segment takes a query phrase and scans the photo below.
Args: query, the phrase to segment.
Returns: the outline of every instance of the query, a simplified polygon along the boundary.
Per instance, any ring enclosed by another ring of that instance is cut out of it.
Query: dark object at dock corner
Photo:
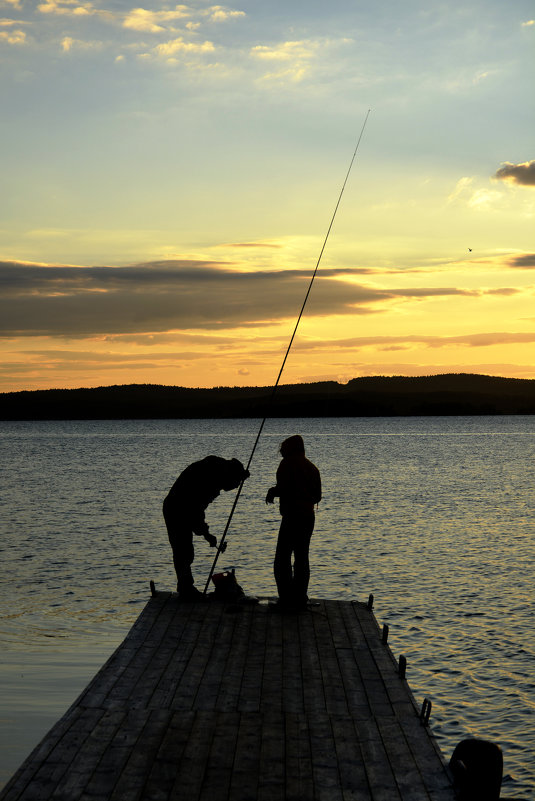
[[[449,764],[454,780],[455,787],[459,801],[499,801],[503,769],[503,759],[500,747],[493,743],[479,739],[468,739],[463,741],[455,748]]]

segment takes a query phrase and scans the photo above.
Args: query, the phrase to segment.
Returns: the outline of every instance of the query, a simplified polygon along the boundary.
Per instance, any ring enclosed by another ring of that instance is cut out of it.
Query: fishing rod
[[[332,228],[351,171],[353,166],[371,109],[368,109],[348,168],[321,248],[319,255],[292,334],[276,380],[274,384],[268,401],[266,413],[261,423],[246,467],[247,472],[253,459],[259,440],[268,417],[267,412],[270,408],[274,398],[303,314]],[[203,594],[206,594],[220,554],[226,550],[226,537],[244,484],[245,478],[239,485],[226,525],[218,546],[204,589]]]

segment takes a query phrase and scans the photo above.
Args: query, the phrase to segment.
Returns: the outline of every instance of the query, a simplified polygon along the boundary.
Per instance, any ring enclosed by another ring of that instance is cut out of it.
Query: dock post
[[[398,674],[401,679],[405,679],[407,663],[406,657],[404,655],[400,655],[399,659],[398,668]]]
[[[432,702],[428,699],[424,698],[420,714],[420,721],[422,725],[427,726],[429,722],[432,706]]]

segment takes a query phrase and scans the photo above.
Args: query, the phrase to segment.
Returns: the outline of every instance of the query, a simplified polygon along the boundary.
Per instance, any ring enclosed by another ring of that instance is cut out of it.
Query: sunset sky
[[[459,4],[433,0],[245,0],[232,5],[146,3],[139,8],[125,0],[0,0],[1,115],[0,328],[2,347],[0,391],[138,383],[191,386],[268,385],[275,380],[368,109],[371,113],[282,382],[343,381],[362,375],[425,375],[455,371],[535,379],[535,148],[534,137],[535,11],[532,0],[467,0]]]

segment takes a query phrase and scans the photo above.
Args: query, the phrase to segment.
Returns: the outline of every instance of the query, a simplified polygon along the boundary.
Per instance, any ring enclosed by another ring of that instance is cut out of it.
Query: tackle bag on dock
[[[214,597],[219,600],[228,601],[235,601],[244,598],[245,594],[242,588],[238,583],[235,576],[235,571],[233,568],[232,571],[226,571],[215,574],[211,577],[214,584]]]

